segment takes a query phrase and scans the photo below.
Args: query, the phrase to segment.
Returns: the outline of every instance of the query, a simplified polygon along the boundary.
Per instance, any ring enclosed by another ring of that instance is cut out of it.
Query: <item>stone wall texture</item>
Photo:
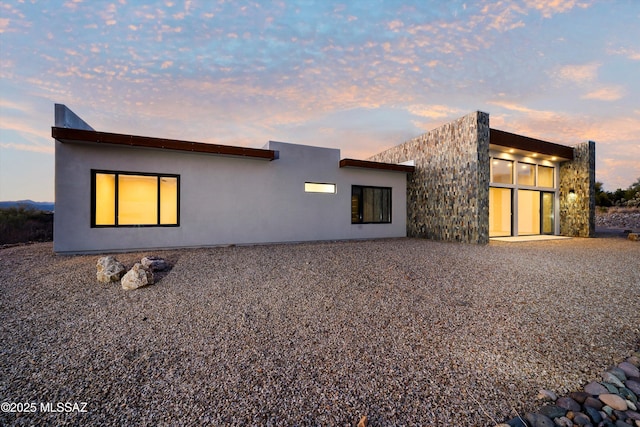
[[[488,232],[489,216],[488,199],[490,173],[489,158],[489,114],[481,112],[475,112],[371,157],[370,160],[383,162],[398,163],[414,160],[416,169],[414,173],[408,176],[407,191],[407,235],[411,237],[420,237],[443,241],[487,244],[489,240]]]
[[[560,211],[560,234],[565,236],[580,237],[594,237],[595,233],[595,142],[590,141],[574,146],[574,160],[560,164],[560,181],[559,185]]]

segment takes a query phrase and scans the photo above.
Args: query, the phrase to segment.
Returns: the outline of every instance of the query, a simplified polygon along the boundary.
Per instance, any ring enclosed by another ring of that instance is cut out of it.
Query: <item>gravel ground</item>
[[[49,243],[0,249],[0,399],[4,402],[36,403],[36,413],[0,413],[1,425],[354,425],[366,414],[370,425],[491,425],[538,407],[535,397],[542,387],[563,395],[597,378],[610,364],[621,361],[640,346],[640,244],[619,238],[598,238],[519,243],[493,242],[485,246],[443,243],[412,239],[195,249],[115,255],[128,267],[145,255],[161,255],[173,264],[173,269],[155,285],[132,291],[95,281],[96,256],[55,256]],[[86,403],[86,412],[42,412],[40,404]]]

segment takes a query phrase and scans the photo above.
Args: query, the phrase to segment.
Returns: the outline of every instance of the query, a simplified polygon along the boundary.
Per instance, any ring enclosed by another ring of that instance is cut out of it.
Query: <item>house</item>
[[[365,160],[340,159],[340,150],[270,141],[264,148],[258,149],[100,132],[96,131],[64,105],[56,104],[52,136],[55,140],[55,187],[54,250],[58,253],[87,253],[220,245],[402,237],[406,236],[472,243],[487,243],[490,237],[541,234],[593,237],[595,222],[595,142],[570,147],[491,129],[487,113],[475,112]]]
[[[438,128],[374,156],[369,160],[385,162],[403,162],[410,159],[415,162],[415,172],[408,177],[407,194],[407,236],[438,240],[485,244],[492,237],[548,234],[578,237],[593,237],[595,230],[595,142],[589,141],[571,147],[514,134],[490,128],[488,113],[474,112]]]
[[[58,253],[85,253],[218,245],[400,237],[406,236],[406,175],[414,170],[413,166],[340,158],[340,150],[270,141],[264,149],[258,149],[97,132],[65,106],[57,103],[52,135],[55,140],[55,187],[54,250]]]

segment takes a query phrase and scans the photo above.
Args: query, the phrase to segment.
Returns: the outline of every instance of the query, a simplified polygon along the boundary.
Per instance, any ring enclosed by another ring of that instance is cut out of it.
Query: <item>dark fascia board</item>
[[[93,131],[58,127],[52,127],[52,137],[57,140],[64,143],[69,142],[82,142],[101,143],[130,146],[173,150],[231,156],[236,156],[272,160],[277,159],[277,152],[273,150],[260,149],[185,141],[150,137],[120,134]]]
[[[574,155],[574,151],[573,147],[549,142],[490,128],[490,144],[513,148],[531,152],[555,156],[573,161]]]
[[[338,166],[342,167],[352,167],[374,169],[393,171],[409,173],[413,173],[415,169],[415,166],[386,163],[370,161],[351,159],[341,159]]]

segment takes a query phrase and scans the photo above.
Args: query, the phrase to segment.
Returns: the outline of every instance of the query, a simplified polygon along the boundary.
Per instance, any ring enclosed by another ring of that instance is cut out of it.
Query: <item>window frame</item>
[[[351,196],[350,200],[351,210],[350,209],[351,217],[351,224],[391,224],[393,219],[392,210],[392,187],[386,187],[362,185],[351,185]],[[364,189],[371,189],[388,190],[388,221],[364,221]],[[353,220],[353,205],[352,203],[354,195],[354,189],[359,188],[360,190],[358,197],[358,215],[359,221],[355,222]]]
[[[107,170],[97,169],[91,169],[91,204],[90,208],[91,214],[91,228],[126,228],[159,227],[180,227],[180,175],[176,174],[158,173]],[[157,222],[154,224],[118,224],[119,194],[119,175],[150,177],[158,178],[156,181],[157,193],[156,201],[157,205]],[[115,211],[114,224],[96,224],[96,201],[97,203],[96,178],[97,174],[115,175],[114,202]],[[160,178],[171,178],[176,179],[176,224],[161,224],[161,189]]]

